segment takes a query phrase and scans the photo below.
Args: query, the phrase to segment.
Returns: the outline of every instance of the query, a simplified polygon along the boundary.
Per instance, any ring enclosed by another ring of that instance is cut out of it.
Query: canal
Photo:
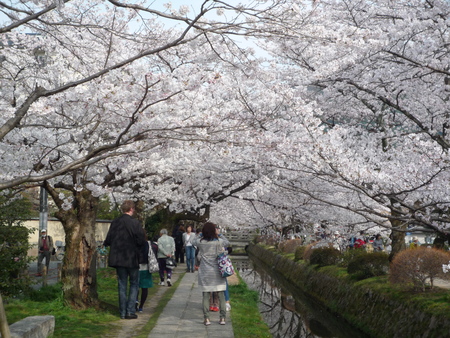
[[[287,337],[298,338],[309,337],[307,338],[322,337],[353,338],[360,338],[369,337],[368,335],[351,326],[340,317],[332,314],[302,291],[284,280],[283,277],[274,275],[273,271],[261,264],[254,262],[246,256],[233,256],[233,264],[249,288],[258,292],[260,301],[259,308],[264,320],[269,326],[273,337],[278,338]]]

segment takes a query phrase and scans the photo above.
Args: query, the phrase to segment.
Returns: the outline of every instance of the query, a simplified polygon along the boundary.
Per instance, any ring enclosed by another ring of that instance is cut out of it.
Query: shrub
[[[298,247],[302,245],[302,240],[300,239],[292,239],[284,241],[280,243],[279,242],[278,248],[281,252],[286,253],[295,253],[295,252],[297,248]]]
[[[310,264],[314,265],[318,265],[319,267],[331,265],[336,265],[339,261],[341,256],[340,251],[332,247],[321,247],[319,248],[313,249],[310,258]]]
[[[307,245],[304,250],[303,258],[304,260],[309,261],[315,244],[316,246],[317,242],[313,242],[313,243]]]
[[[306,246],[300,246],[296,248],[295,252],[295,256],[294,261],[298,261],[304,259],[304,253],[306,249]]]
[[[359,248],[357,249],[349,249],[343,252],[342,254],[341,261],[339,265],[343,267],[348,267],[348,266],[350,262],[355,260],[358,256],[364,255],[367,253],[364,248]]]
[[[31,203],[28,199],[3,191],[0,197],[0,294],[7,296],[16,296],[29,289],[32,282],[28,276],[28,264],[33,259],[27,256],[30,245],[28,239],[29,234],[34,230],[29,229],[22,225],[23,221],[21,220],[29,216],[31,212]]]
[[[434,279],[438,277],[442,278],[446,278],[444,271],[443,273],[442,265],[447,263],[450,259],[450,253],[437,249],[433,248],[417,247],[419,248],[405,250],[396,255],[393,260],[390,267],[390,282],[398,284],[412,284],[415,289],[421,289],[425,292],[426,283],[429,279],[431,290],[433,287]]]
[[[31,284],[31,281],[27,271],[28,265],[32,258],[26,256],[30,246],[28,242],[28,235],[30,230],[22,226],[0,226],[0,293],[6,296],[15,296],[27,290]]]
[[[376,252],[368,253],[363,251],[356,254],[353,259],[348,263],[347,272],[357,279],[360,280],[368,278],[377,276],[386,275],[389,271],[389,257],[387,253],[381,252]],[[358,250],[352,250],[355,251],[360,251]]]
[[[278,242],[278,240],[276,236],[266,235],[258,235],[260,236],[255,236],[255,237],[253,241],[255,244],[262,243],[266,245],[273,246],[277,246]]]

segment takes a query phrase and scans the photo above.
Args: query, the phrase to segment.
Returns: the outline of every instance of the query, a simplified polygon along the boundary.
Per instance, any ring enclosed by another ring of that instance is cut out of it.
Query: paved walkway
[[[31,262],[28,269],[30,277],[37,283],[31,286],[35,289],[40,289],[44,285],[52,285],[58,283],[58,269],[60,269],[62,265],[62,261],[51,260],[49,264],[49,270],[47,276],[36,276],[37,272],[37,262]]]
[[[148,337],[172,337],[183,338],[202,337],[233,338],[234,336],[231,319],[230,312],[227,312],[226,325],[219,325],[219,312],[210,312],[211,325],[204,326],[203,321],[202,298],[202,294],[198,286],[198,272],[184,274],[180,283],[173,296],[164,309],[158,320],[156,325],[150,333]]]

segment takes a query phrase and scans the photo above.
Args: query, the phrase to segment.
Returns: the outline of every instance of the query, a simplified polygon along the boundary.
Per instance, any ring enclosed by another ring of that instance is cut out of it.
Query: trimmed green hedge
[[[450,330],[450,316],[449,305],[450,297],[447,295],[447,303],[441,304],[442,308],[437,312],[428,311],[433,307],[424,307],[425,302],[430,298],[429,293],[421,298],[402,291],[390,292],[394,290],[386,281],[385,288],[371,285],[371,279],[356,282],[350,278],[345,269],[334,266],[329,266],[317,269],[302,261],[296,262],[277,253],[269,251],[258,245],[250,244],[247,250],[252,260],[267,266],[275,273],[281,275],[287,280],[314,298],[335,313],[338,314],[352,325],[371,336],[380,337],[448,337]]]

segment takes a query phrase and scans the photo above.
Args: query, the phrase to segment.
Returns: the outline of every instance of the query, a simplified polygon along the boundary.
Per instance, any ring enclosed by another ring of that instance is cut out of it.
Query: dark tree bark
[[[91,307],[98,307],[99,303],[97,291],[96,266],[95,260],[97,247],[95,233],[96,216],[99,203],[99,198],[93,196],[91,192],[85,189],[80,192],[73,191],[74,202],[72,208],[68,210],[61,208],[61,201],[56,190],[46,183],[46,187],[59,209],[55,216],[61,221],[65,232],[65,253],[62,270],[63,295],[65,300],[72,308],[79,309],[83,309]]]
[[[407,228],[407,223],[401,220],[395,218],[400,218],[401,215],[392,204],[395,202],[391,200],[391,215],[394,217],[390,221],[392,227],[390,236],[392,249],[389,257],[389,261],[393,262],[392,261],[395,255],[402,251],[406,249],[405,239],[405,235]]]

